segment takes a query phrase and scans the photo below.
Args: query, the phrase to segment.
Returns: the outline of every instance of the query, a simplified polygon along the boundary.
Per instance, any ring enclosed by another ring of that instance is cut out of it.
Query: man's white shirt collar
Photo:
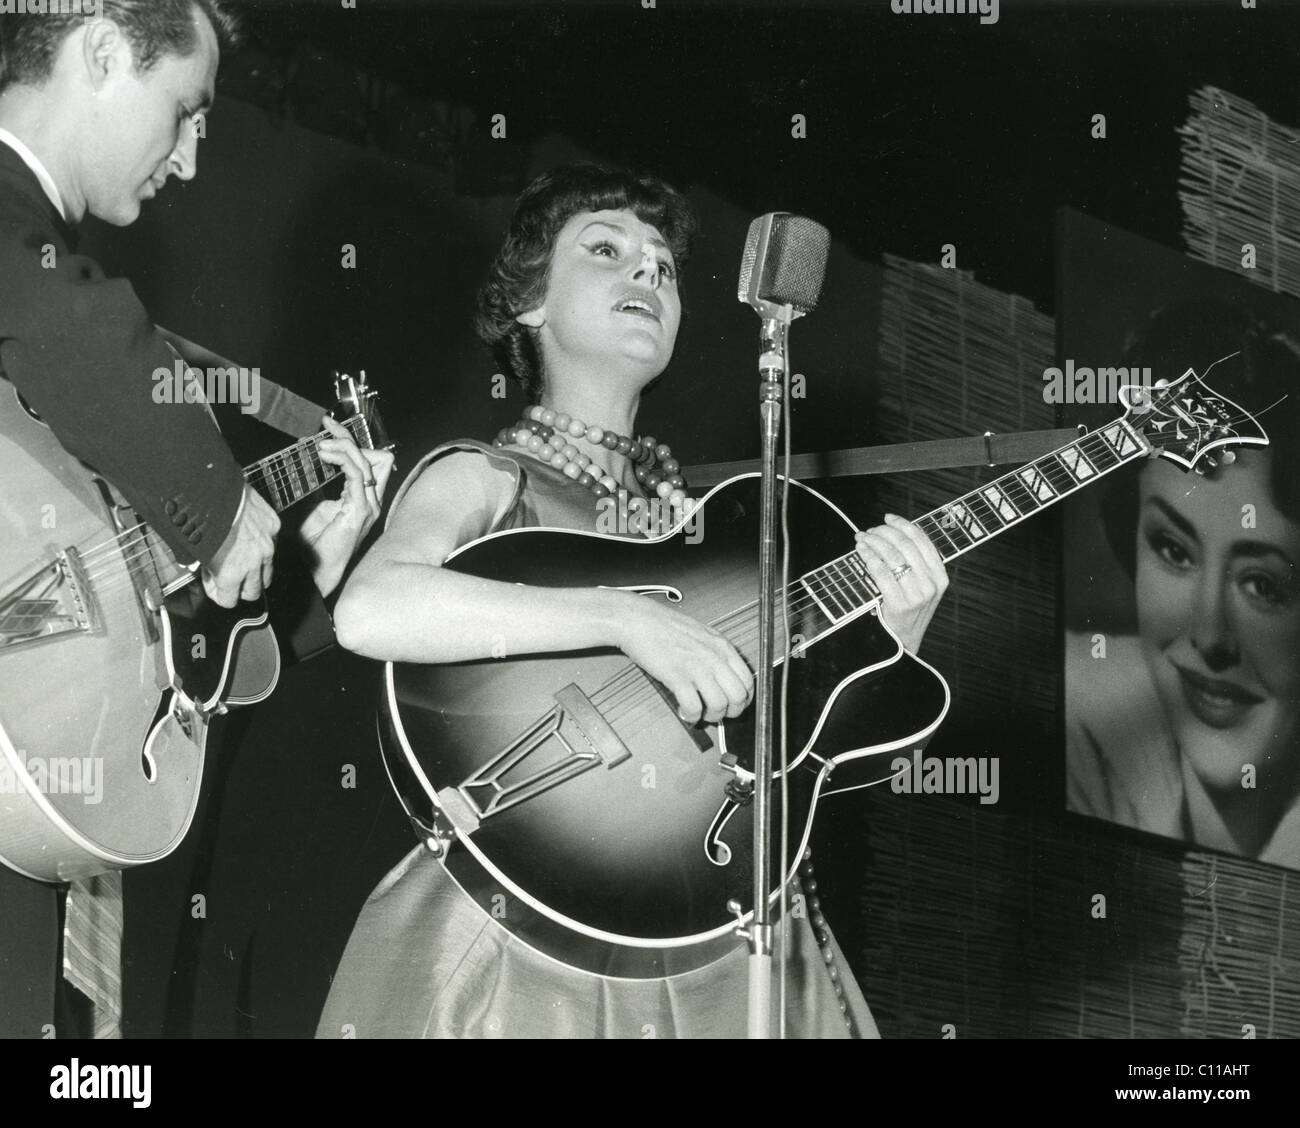
[[[27,145],[7,130],[0,128],[0,140],[14,150],[37,178],[42,188],[66,223],[67,215],[57,185],[46,167]]]

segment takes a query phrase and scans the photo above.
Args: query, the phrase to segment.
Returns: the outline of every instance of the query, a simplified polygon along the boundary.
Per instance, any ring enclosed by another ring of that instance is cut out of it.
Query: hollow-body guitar
[[[197,804],[209,717],[228,705],[249,705],[270,695],[280,676],[280,655],[263,599],[227,610],[205,598],[195,570],[181,566],[165,543],[139,520],[113,487],[68,454],[7,382],[0,381],[0,457],[6,485],[0,511],[0,862],[29,877],[54,883],[158,860],[176,848],[190,825]],[[245,468],[246,481],[279,512],[320,489],[340,472],[317,457],[321,432]],[[337,381],[340,420],[361,447],[385,447],[372,390],[345,375]]]
[[[379,736],[390,778],[419,832],[453,876],[497,923],[553,959],[614,976],[653,977],[698,968],[733,946],[750,897],[753,712],[714,728],[685,726],[666,691],[619,652],[611,650],[517,655],[440,665],[390,663],[385,667]],[[807,842],[820,795],[882,778],[880,755],[923,742],[941,723],[950,702],[947,684],[933,668],[905,650],[881,619],[879,593],[852,546],[853,523],[817,492],[791,481],[787,514],[792,578],[787,589],[791,654],[786,782],[790,852],[773,860],[772,873],[789,879]],[[759,477],[746,474],[711,490],[689,522],[703,536],[668,535],[641,541],[544,528],[501,532],[465,545],[445,566],[481,578],[536,586],[621,588],[665,599],[724,634],[752,666],[757,655]],[[1128,463],[1159,454],[1191,469],[1221,446],[1268,443],[1256,421],[1189,373],[1171,387],[1125,390],[1124,416],[919,518],[916,523],[948,562]],[[774,819],[780,817],[781,787],[773,785]],[[778,608],[778,645],[786,642]]]

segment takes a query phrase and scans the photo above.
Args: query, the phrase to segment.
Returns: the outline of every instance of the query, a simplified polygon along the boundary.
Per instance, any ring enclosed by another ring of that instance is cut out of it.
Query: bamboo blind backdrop
[[[1300,132],[1276,124],[1249,102],[1215,87],[1203,87],[1189,95],[1190,116],[1179,132],[1183,142],[1179,197],[1184,213],[1183,239],[1190,255],[1277,291],[1300,296]],[[1256,268],[1243,270],[1243,245],[1250,243],[1256,250]]]
[[[1006,295],[976,282],[970,273],[911,263],[887,254],[881,307],[880,368],[881,398],[876,410],[881,442],[900,443],[1053,427],[1053,409],[1043,401],[1041,373],[1054,360],[1054,322],[1023,298]],[[1056,690],[1056,539],[1052,520],[1039,517],[966,555],[950,569],[952,584],[925,638],[923,656],[943,672],[955,695],[949,725],[987,721],[988,702],[996,702],[999,716],[1037,717],[1046,731],[1053,727]],[[1011,469],[1006,465],[995,469],[962,469],[891,475],[877,482],[877,497],[884,508],[913,518]]]
[[[865,988],[884,1036],[942,1037],[948,1025],[957,1037],[1300,1037],[1300,874],[1197,850],[1064,812],[1064,800],[1042,795],[1032,813],[929,796],[895,795],[883,789],[867,794],[870,862],[861,901],[865,917]],[[1054,357],[1053,322],[1023,299],[982,287],[971,275],[887,257],[881,324],[881,442],[903,442],[977,432],[1051,426],[1051,409],[1041,400],[1041,373]],[[1061,645],[1055,629],[1057,547],[1053,525],[1040,518],[965,557],[952,571],[953,586],[926,638],[923,655],[946,674],[956,698],[947,725],[978,732],[1004,719],[1010,727],[1045,727],[1055,735],[1038,754],[1061,758],[1055,703]],[[1191,94],[1179,191],[1189,254],[1274,289],[1300,295],[1300,133],[1277,125],[1247,102],[1210,86]],[[878,486],[881,503],[914,516],[977,484],[978,471],[896,474]],[[1255,245],[1258,270],[1242,270],[1243,243]]]
[[[1295,875],[1247,861],[1200,853],[1082,817],[1012,815],[993,807],[975,808],[951,799],[875,793],[867,801],[872,870],[863,899],[867,917],[868,998],[884,1036],[940,1037],[950,1023],[957,1037],[1164,1037],[1223,1038],[1300,1036],[1300,957],[1295,940],[1300,921]],[[1095,895],[1104,896],[1105,918],[1095,916]]]

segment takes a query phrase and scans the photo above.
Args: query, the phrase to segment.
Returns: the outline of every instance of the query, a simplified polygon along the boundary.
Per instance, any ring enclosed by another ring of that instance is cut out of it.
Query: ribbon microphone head
[[[791,306],[794,316],[802,316],[816,307],[822,287],[830,245],[830,234],[824,226],[805,217],[777,211],[755,219],[750,226],[742,261],[738,289],[738,299],[754,308],[765,317],[774,317],[786,306]]]

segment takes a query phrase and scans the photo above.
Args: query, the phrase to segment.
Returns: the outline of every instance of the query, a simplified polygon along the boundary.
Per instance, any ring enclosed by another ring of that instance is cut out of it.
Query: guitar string
[[[93,561],[86,574],[93,577],[104,574],[102,570],[97,572],[106,563],[116,565],[119,560],[132,561],[131,551],[143,547],[147,551],[153,551],[153,547],[148,543],[151,536],[160,542],[160,547],[165,550],[166,546],[158,532],[145,524],[141,523],[119,534],[119,543],[109,545],[95,553]],[[293,499],[284,508],[322,488],[339,475],[340,470],[328,464],[322,464],[322,471],[316,475],[318,479],[314,485],[303,479],[304,488],[299,496],[293,497],[297,487],[287,480],[278,483],[277,487]],[[83,565],[88,557],[83,555]],[[252,478],[251,470],[246,477]]]
[[[1077,478],[1058,456],[1071,448],[1066,447],[996,479],[932,512],[917,518],[917,524],[929,519],[936,529],[953,548],[961,548],[935,519],[934,514],[952,509],[963,502],[969,506],[977,497],[987,502],[982,493],[997,484],[1004,495],[1011,493],[1005,486],[1014,483],[1035,506],[1020,513],[1011,521],[1000,520],[997,531],[1001,531],[1049,506],[1072,490],[1090,483],[1090,477]],[[856,617],[880,602],[879,592],[873,595],[859,606],[853,606],[862,596],[854,592],[851,580],[836,574],[853,554],[847,554],[799,578],[797,584],[801,586],[823,574],[830,580],[830,587],[823,582],[821,594],[829,597],[824,601],[832,606],[839,602],[834,596],[837,590],[842,596],[847,590],[849,611],[836,610],[842,617],[828,619],[825,630],[844,622],[848,616]],[[617,716],[626,724],[634,710],[644,705],[654,705],[658,695],[651,685],[648,692],[638,684],[639,667],[627,667],[604,687],[610,690],[608,698],[602,696],[602,702],[609,701],[602,708],[613,720],[618,706],[624,706],[624,711]],[[1108,440],[1098,432],[1091,432],[1072,445],[1092,463],[1101,465],[1101,453],[1118,460],[1107,471],[1115,469],[1125,461],[1125,456],[1118,454]],[[710,625],[717,626],[739,615],[750,615],[745,632],[729,639],[740,649],[753,643],[756,638],[757,603],[756,599]],[[1028,469],[1036,469],[1056,491],[1050,499],[1037,498],[1020,476]],[[825,615],[814,597],[791,602],[791,616],[798,617],[812,606]],[[1061,483],[1068,483],[1069,489],[1061,489]],[[988,504],[988,512],[994,513],[993,505]],[[980,538],[972,538],[971,548]],[[933,542],[933,535],[927,534]]]
[[[123,545],[119,555],[115,554],[97,560],[93,566],[85,570],[86,579],[97,584],[96,595],[102,597],[117,595],[135,583],[132,568],[143,560],[153,560],[157,580],[164,588],[183,578],[188,585],[198,578],[198,572],[188,572],[183,569],[171,580],[164,580],[158,569],[159,557],[167,565],[179,569],[171,555],[169,547],[153,529],[142,525],[136,527],[137,535]],[[329,472],[318,475],[319,480],[288,504],[301,500],[322,488],[343,472],[329,465]]]
[[[110,593],[129,577],[120,576],[119,569],[124,566],[129,570],[136,563],[147,558],[163,557],[163,563],[179,568],[175,561],[170,558],[170,550],[159,534],[151,528],[141,525],[132,530],[133,535],[120,546],[114,546],[115,551],[108,556],[97,559],[91,567],[85,569],[86,578],[92,582],[109,579],[99,590],[103,593]],[[326,476],[315,486],[306,490],[293,501],[301,500],[323,487],[339,475],[337,471],[333,475]],[[190,572],[191,580],[197,576],[197,572]]]
[[[638,678],[639,668],[634,666],[625,669],[626,679],[624,690],[641,690],[633,697],[633,707],[638,704],[642,693],[649,693],[655,695],[643,697],[646,702],[653,703],[658,696],[657,691],[647,683],[641,684],[642,679]],[[1075,446],[1086,456],[1092,453],[1094,460],[1096,457],[1096,451],[1104,449],[1109,453],[1113,453],[1109,443],[1096,431],[1081,438]],[[144,531],[135,543],[141,548],[133,555],[126,555],[123,562],[129,567],[135,560],[152,555],[155,550],[149,541],[150,535],[157,535],[142,525],[136,527]],[[329,437],[329,432],[322,432],[318,435],[304,440],[291,449],[304,455],[315,453],[321,440]],[[834,584],[836,578],[832,569],[837,568],[846,557],[842,557],[808,574],[815,582],[819,571]],[[274,470],[276,460],[288,462],[289,453],[280,453],[253,466],[248,473],[249,478],[260,469],[265,469],[268,465]],[[801,601],[797,600],[792,603],[791,608],[792,614],[800,615],[810,606],[816,603],[815,598],[809,597]],[[1068,471],[1061,467],[1053,467],[1049,466],[1044,476],[1051,483],[1053,474],[1058,481],[1069,476]],[[720,628],[731,618],[746,614],[748,606],[738,608],[728,616],[724,616],[714,624],[715,628]],[[971,501],[983,491],[995,483],[990,483],[979,490],[948,504],[950,510],[964,500]],[[1023,472],[1023,467],[997,480],[1018,481],[1018,475]],[[606,687],[612,692],[609,699],[611,707],[619,703],[613,693],[619,688],[614,683]],[[734,644],[741,648],[754,640],[746,637],[741,637],[734,640]],[[1058,461],[1060,452],[1053,452],[1038,462],[1045,462],[1049,460]],[[117,583],[111,583],[103,589],[105,594],[110,593]],[[826,586],[826,580],[822,578],[823,594],[833,594]],[[105,572],[94,573],[92,569],[88,574],[92,578],[100,578]],[[132,577],[129,575],[117,578],[118,583],[123,584]],[[282,469],[279,481],[285,483],[288,475]],[[939,530],[950,543],[953,541],[940,525]],[[807,582],[808,577],[800,577],[800,586]],[[1042,473],[1043,469],[1037,462],[1032,465]],[[926,514],[917,521],[923,521],[932,515]],[[849,599],[848,604],[851,610],[855,599]],[[847,601],[832,599],[828,601],[832,603]],[[334,470],[337,476],[337,468],[329,467]],[[1071,482],[1072,487],[1079,483]],[[319,484],[325,484],[326,479]],[[1022,517],[1031,514],[1021,514]],[[350,419],[349,424],[355,422]],[[752,625],[749,630],[752,634]],[[755,600],[753,606],[757,606]]]
[[[1100,451],[1123,462],[1126,458],[1116,452],[1103,433],[1121,421],[1114,421],[1082,436],[1079,440],[984,485],[917,519],[918,526],[927,519],[955,549],[960,547],[934,516],[939,512],[951,513],[956,507],[964,505],[969,512],[974,504],[986,505],[989,512],[995,512],[984,492],[1003,483],[1024,491],[1034,504],[1034,509],[1018,513],[1014,520],[1001,522],[996,533],[1052,504],[1064,494],[1091,483],[1088,478],[1079,479],[1061,460],[1061,454],[1074,449],[1088,458],[1090,463],[1097,463],[1096,452]],[[319,443],[333,436],[323,430],[318,435],[306,438],[285,451],[269,456],[250,467],[245,476],[248,481],[259,471],[278,488],[289,487],[285,492],[291,496],[294,488],[291,476],[294,458],[319,457]],[[102,594],[113,594],[115,588],[131,579],[131,565],[138,559],[153,555],[155,549],[149,542],[150,535],[158,535],[142,524],[120,533],[114,540],[87,550],[83,558],[113,551],[123,551],[122,562],[127,570],[126,576],[119,575],[102,587]],[[635,709],[644,704],[652,705],[661,700],[657,690],[648,681],[638,666],[627,667],[596,692],[611,710],[619,703],[620,692],[624,699],[631,693],[630,709]],[[795,582],[803,589],[811,577],[815,582],[818,573],[822,573],[823,593],[833,595],[832,589],[825,586],[827,577],[842,594],[844,589],[835,573],[852,554],[848,554],[812,571]],[[1026,470],[1036,470],[1056,492],[1050,499],[1036,498],[1022,478]],[[855,610],[851,606],[860,596],[852,592],[851,575],[846,581],[851,599],[847,601],[851,609],[838,620],[831,618],[828,627],[844,621],[846,616],[861,614],[880,602],[878,593]],[[756,600],[709,624],[719,630],[727,622],[756,611]],[[304,495],[314,492],[338,476],[338,468],[322,463],[320,481]],[[816,598],[810,597],[790,603],[791,615],[800,615],[810,607],[816,606]],[[744,636],[737,636],[732,642],[742,651],[753,642],[754,623],[750,622]],[[353,427],[364,429],[364,419],[354,416],[343,424],[354,439],[358,437]],[[87,573],[89,579],[101,579],[110,570],[99,566],[110,561],[97,562]],[[1158,441],[1165,438],[1170,446],[1178,440],[1175,434],[1147,440],[1158,446],[1167,445]],[[972,541],[966,548],[973,547],[982,538],[973,538],[963,525],[963,534]],[[1062,479],[1070,484],[1067,492],[1058,487]],[[142,531],[134,543],[127,538],[136,531]],[[797,584],[791,584],[786,590],[786,598]],[[302,485],[308,484],[308,478],[299,474]],[[139,551],[132,554],[128,550],[139,546]],[[1005,496],[1008,492],[1004,487],[1000,492]]]
[[[88,560],[92,561],[86,575],[92,580],[106,574],[102,566],[108,564],[115,568],[119,560],[129,563],[154,550],[147,543],[150,536],[158,537],[157,532],[142,522],[118,534],[115,539],[80,554],[83,564]],[[300,500],[326,485],[342,472],[337,467],[322,462],[320,471],[314,473],[319,481],[313,486],[304,476],[301,480],[306,490],[293,501]],[[279,471],[273,480],[279,490],[291,498],[297,490],[287,471]],[[302,455],[318,454],[320,441],[332,437],[327,431],[309,440],[304,440]],[[264,460],[245,471],[245,478],[249,481],[260,469],[265,473]],[[131,551],[144,545],[144,552],[130,555]],[[279,459],[282,455],[271,456]]]
[[[1119,461],[1096,477],[1136,458],[1119,454],[1102,432],[1114,426],[1108,425],[1084,435],[1076,442],[1005,474],[918,518],[916,524],[929,518],[954,548],[960,547],[948,535],[934,515],[980,498],[985,501],[984,492],[997,485],[1005,496],[1008,492],[1001,484],[1014,484],[1034,502],[1034,509],[1019,513],[1013,520],[1000,522],[999,532],[1044,509],[1074,490],[1091,483],[1093,475],[1080,479],[1061,461],[1060,455],[1077,448],[1094,466],[1100,463],[1102,453]],[[621,670],[591,696],[594,705],[599,700],[601,712],[612,722],[617,719],[626,726],[636,710],[646,706],[653,707],[663,699],[638,666],[630,665]],[[707,624],[722,632],[742,654],[758,637],[757,599]],[[1037,470],[1054,489],[1053,498],[1038,499],[1020,476],[1027,470]],[[829,619],[826,629],[865,613],[881,602],[877,592],[872,598],[837,619]],[[787,597],[796,586],[803,587],[807,580],[847,559],[850,553],[804,575],[786,588]],[[814,597],[810,596],[802,600],[790,600],[790,615],[796,618],[812,606],[823,612]],[[733,637],[722,625],[741,616],[749,616],[744,632]],[[1059,488],[1061,482],[1069,482],[1068,490]],[[976,538],[968,548],[984,538]]]
[[[83,561],[99,553],[115,550],[123,539],[133,533],[146,527],[143,521],[109,539],[81,551]],[[288,484],[288,451],[275,453],[251,465],[244,473],[246,480],[261,469],[265,474],[265,468],[278,459],[286,462],[286,468],[278,471],[277,484]],[[316,435],[305,438],[287,450],[297,450],[299,446],[305,443],[317,445],[310,453],[318,454],[320,442],[333,436],[328,431],[323,431]],[[364,423],[360,416],[354,416],[344,424],[353,438],[357,439],[364,435]],[[354,427],[360,428],[360,434],[354,431]],[[337,468],[331,467],[337,472]]]
[[[142,523],[117,535],[121,545],[106,543],[96,555],[100,557],[84,572],[88,581],[97,583],[96,596],[102,599],[119,595],[135,583],[134,565],[146,558],[155,558],[155,580],[164,587],[168,586],[156,567],[156,556],[162,556],[166,561],[170,554],[168,547],[153,529]],[[317,484],[292,501],[297,501],[315,492],[341,474],[341,469],[322,462]],[[318,454],[320,441],[333,437],[328,431],[304,440],[292,448],[306,454]],[[287,459],[285,454],[276,454],[250,467],[246,474],[246,479],[273,459]],[[360,417],[355,417],[346,424],[351,433],[354,424],[361,424]],[[291,494],[293,485],[284,480],[284,493]],[[188,583],[197,578],[197,573],[190,573]],[[307,478],[302,478],[303,485],[307,485]],[[173,560],[169,560],[173,567],[178,567]]]
[[[246,480],[259,471],[269,478],[268,470],[276,471],[274,480],[278,486],[291,484],[288,469],[276,469],[273,462],[278,459],[288,463],[288,456],[284,453],[279,452],[254,464],[244,472]],[[123,538],[136,531],[145,528],[145,523],[141,522],[119,534],[114,538],[84,551],[81,556],[85,559],[101,551],[112,551]],[[326,432],[322,433],[302,442],[316,444],[313,450],[304,448],[303,453],[318,454],[320,441],[333,436]],[[331,467],[336,473],[338,469]],[[298,449],[297,443],[293,449]]]
[[[87,578],[93,581],[116,575],[121,565],[129,566],[146,557],[162,555],[165,563],[177,567],[174,561],[165,559],[170,555],[168,547],[155,530],[144,526],[137,526],[135,535],[124,543],[112,554],[105,558],[97,559],[91,567],[85,570]],[[333,477],[322,480],[318,485],[302,494],[303,498],[327,484]],[[103,590],[112,590],[113,584],[109,583]]]
[[[1063,462],[1061,455],[1074,448],[1095,466],[1103,465],[1103,454],[1114,462],[1096,475],[1112,471],[1136,456],[1120,454],[1102,432],[1113,426],[1109,424],[1075,442],[983,485],[916,519],[918,525],[928,520],[953,549],[963,550],[959,542],[949,535],[935,515],[964,505],[973,512],[976,503],[988,510],[981,524],[993,524],[987,514],[995,516],[998,533],[1047,507],[1074,490],[1089,484],[1092,475],[1080,477]],[[878,591],[857,606],[863,595],[854,590],[854,578],[861,579],[851,568],[846,574],[844,567],[853,554],[847,554],[801,577],[791,588],[820,581],[826,604],[847,604],[848,612],[838,605],[835,612],[842,617],[828,619],[825,630],[844,621],[847,616],[858,616],[880,602]],[[639,667],[626,667],[597,692],[611,713],[620,705],[636,707],[644,703],[654,704],[658,694],[651,685],[647,694],[638,679]],[[1018,495],[1023,508],[1027,497],[1032,508],[1017,509],[1012,521],[1002,518],[984,493],[995,486],[1008,502]],[[1053,490],[1051,498],[1039,498],[1024,478],[1025,472],[1037,472]],[[719,627],[731,618],[752,613],[751,620],[756,620],[756,599],[710,625]],[[729,638],[741,651],[756,638],[755,623],[750,621],[744,634]],[[799,616],[818,603],[815,598],[791,601],[791,616]],[[981,540],[963,529],[963,534],[972,542],[964,548],[971,548]],[[1021,493],[1013,496],[1010,487]],[[926,533],[934,543],[934,533]]]
[[[250,479],[259,471],[274,483],[277,490],[283,490],[287,485],[286,493],[291,493],[293,489],[291,477],[291,460],[295,455],[301,459],[310,456],[318,456],[320,442],[330,437],[329,432],[322,431],[317,435],[303,440],[285,452],[279,452],[253,465],[245,475]],[[1089,452],[1085,446],[1092,439],[1094,447],[1098,445],[1109,452],[1111,448],[1102,435],[1103,427],[1084,436],[1075,444],[1086,456]],[[978,491],[974,491],[952,502],[946,507],[950,510],[963,502],[972,502],[980,499],[980,493],[994,483],[990,483]],[[359,416],[353,416],[344,424],[353,438],[357,437],[354,428],[364,428],[364,420]],[[324,463],[321,470],[327,474],[315,488],[319,488],[338,475],[337,469]],[[154,549],[148,544],[146,531],[145,536],[135,543],[143,545],[143,553],[151,553]],[[1003,476],[1007,481],[1017,481],[1021,470]],[[1057,460],[1060,452],[1053,452],[1038,461]],[[111,551],[119,547],[109,542],[103,548]],[[118,536],[120,540],[135,530],[128,530]],[[1043,476],[1056,488],[1056,484],[1048,474]],[[83,557],[90,556],[98,550],[90,549]],[[945,539],[955,544],[945,531]],[[918,519],[918,523],[931,515],[928,514]],[[130,548],[129,544],[123,541],[122,548]],[[328,470],[333,470],[334,474],[328,474]],[[134,528],[143,529],[142,524]],[[1033,463],[1032,466],[1037,467],[1039,463]],[[1106,424],[1109,428],[1115,424]],[[939,530],[943,532],[942,525]]]

